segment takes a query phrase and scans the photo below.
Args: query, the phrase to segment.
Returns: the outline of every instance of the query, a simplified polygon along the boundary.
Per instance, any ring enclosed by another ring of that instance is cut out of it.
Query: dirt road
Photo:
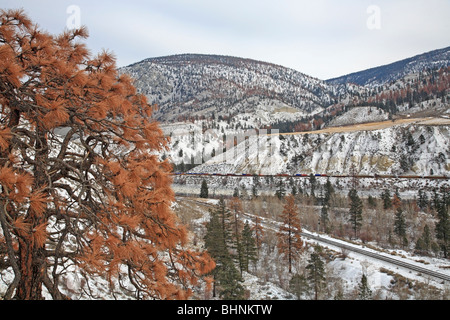
[[[386,121],[366,123],[347,126],[331,127],[319,130],[314,131],[300,132],[284,133],[280,133],[280,135],[302,135],[307,134],[330,133],[352,132],[357,131],[368,131],[388,128],[396,125],[405,124],[409,124],[413,123],[427,125],[450,125],[450,118],[439,118],[429,117],[427,118],[411,118],[397,119],[394,121]]]

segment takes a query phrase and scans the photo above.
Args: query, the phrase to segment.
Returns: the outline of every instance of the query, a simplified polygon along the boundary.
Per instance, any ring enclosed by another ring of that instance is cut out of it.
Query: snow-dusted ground
[[[446,282],[442,280],[423,274],[356,252],[345,250],[345,258],[336,258],[326,264],[327,274],[331,279],[339,279],[341,285],[343,285],[343,291],[348,294],[357,288],[364,273],[367,277],[369,286],[373,293],[376,291],[381,295],[377,299],[398,299],[399,297],[390,290],[394,281],[394,277],[386,272],[391,272],[402,276],[410,280],[428,285],[436,288],[442,292],[448,292],[450,289],[450,282]],[[365,244],[346,241],[334,238],[323,234],[319,234],[302,229],[302,232],[325,239],[331,240],[336,243],[340,243],[348,247],[352,247],[399,260],[403,262],[434,271],[450,276],[450,260],[448,259],[415,255],[403,250],[397,250],[376,249],[376,245],[371,243]],[[344,252],[340,247],[319,240],[302,237],[305,243],[310,245],[310,252],[313,246],[317,244],[338,253]],[[266,229],[276,233],[280,224],[267,218],[261,218],[261,223]],[[305,261],[300,261],[298,265],[305,265]],[[303,259],[308,257],[304,254]],[[250,214],[245,214],[248,216],[254,216]],[[251,222],[252,218],[247,220]],[[283,262],[280,259],[278,263]]]
[[[348,251],[346,260],[337,259],[330,263],[333,268],[339,270],[339,275],[350,283],[355,281],[359,282],[363,272],[368,276],[369,284],[373,288],[389,288],[389,282],[393,278],[385,273],[379,271],[383,268],[401,275],[412,280],[428,283],[442,290],[450,289],[450,284],[438,279],[412,271],[406,268],[397,266],[356,252]],[[444,274],[450,275],[450,260],[442,258],[437,258],[425,256],[418,256],[404,250],[397,249],[393,250],[380,249],[375,251],[375,244],[369,244],[365,245],[352,243],[320,234],[320,237],[338,242],[342,244],[389,257],[414,265]],[[342,251],[339,247],[323,242],[318,242],[315,240],[309,240],[310,243],[318,243],[322,246],[327,247],[336,251]]]
[[[376,130],[357,130],[345,132],[337,132],[281,135],[273,134],[267,135],[267,131],[244,130],[224,131],[210,129],[204,132],[198,124],[165,127],[165,133],[171,132],[171,147],[166,156],[175,164],[183,163],[196,165],[191,172],[210,173],[262,174],[266,175],[308,173],[348,175],[353,167],[357,175],[387,175],[450,176],[450,129],[447,118],[442,120],[445,124],[439,125],[436,119],[425,119],[415,124],[400,124]]]
[[[360,123],[371,122],[375,122],[388,120],[389,114],[383,110],[379,108],[375,107],[356,107],[351,109],[347,112],[340,116],[334,119],[330,122],[329,126],[339,126],[350,125]]]
[[[356,292],[363,273],[367,276],[370,289],[377,299],[419,299],[413,292],[408,296],[400,296],[393,288],[397,277],[402,276],[412,283],[422,283],[442,293],[447,292],[447,298],[449,298],[450,283],[444,283],[440,280],[358,253],[347,250],[343,259],[343,249],[325,242],[319,242],[302,236],[303,241],[308,244],[308,250],[304,252],[299,260],[293,267],[293,274],[288,274],[286,262],[278,255],[276,247],[269,251],[265,243],[260,251],[257,267],[252,266],[249,273],[243,272],[243,284],[249,293],[249,299],[256,300],[265,300],[269,299],[284,300],[298,299],[287,290],[288,283],[292,275],[304,269],[315,244],[319,245],[334,252],[335,258],[326,264],[328,295],[325,295],[324,299],[333,299],[339,286],[346,298],[357,299],[352,294]],[[303,233],[307,233],[357,248],[380,254],[422,267],[450,275],[450,260],[446,259],[415,255],[403,250],[397,250],[376,249],[375,244],[370,243],[364,244],[356,242],[350,242],[333,238],[323,234],[314,233],[303,229]],[[259,217],[266,233],[270,231],[274,234],[278,231],[280,223],[265,217]],[[196,199],[196,201],[214,205],[218,203],[218,199]],[[246,213],[242,221],[248,221],[252,224],[254,220],[254,214]],[[203,210],[204,216],[195,223],[200,224],[204,223],[209,215],[208,210]],[[191,202],[192,198],[179,197],[178,202]],[[304,295],[303,299],[313,299],[312,295]]]
[[[361,254],[347,251],[345,259],[339,256],[343,251],[339,248],[332,245],[303,237],[303,241],[309,244],[309,250],[304,253],[293,269],[294,273],[305,267],[313,246],[317,243],[324,248],[329,248],[338,256],[331,261],[326,264],[327,279],[329,295],[324,298],[331,299],[339,286],[347,298],[356,291],[363,273],[367,276],[369,286],[373,293],[377,293],[377,299],[405,299],[392,290],[395,277],[390,272],[404,277],[413,283],[420,282],[433,287],[442,293],[450,291],[450,284],[390,264]],[[243,284],[248,293],[248,300],[294,300],[295,296],[287,291],[287,283],[292,275],[287,273],[287,264],[278,256],[276,248],[268,251],[264,245],[260,256],[257,268],[251,267],[250,273],[243,272]],[[125,294],[123,290],[118,286],[111,288],[107,280],[102,277],[90,277],[88,284],[80,271],[69,267],[67,274],[63,275],[59,281],[63,284],[62,291],[73,299],[103,299],[110,300],[117,299],[122,300],[136,298]],[[403,250],[384,250],[376,251],[392,257],[433,270],[450,275],[450,261],[445,259],[413,255]],[[6,291],[6,284],[12,281],[12,269],[7,269],[0,272],[0,295]],[[198,209],[201,216],[192,222],[202,229],[209,214],[206,208]],[[266,227],[266,231],[276,232],[278,223],[265,218],[261,218]],[[334,239],[332,240],[371,251],[375,250],[371,246]],[[206,204],[214,205],[219,201],[215,199],[202,199]],[[174,205],[174,208],[185,202],[185,198],[180,197]],[[51,299],[51,297],[44,288],[44,295],[46,299]],[[246,219],[252,223],[252,215],[248,214]],[[417,297],[410,295],[406,299],[417,299]],[[122,281],[121,285],[127,288],[127,283]],[[304,296],[303,299],[312,299],[312,296]],[[285,290],[281,286],[280,281],[284,283]],[[328,238],[328,236],[320,234],[324,238]],[[303,229],[303,233],[309,231]],[[202,246],[199,242],[196,246]]]

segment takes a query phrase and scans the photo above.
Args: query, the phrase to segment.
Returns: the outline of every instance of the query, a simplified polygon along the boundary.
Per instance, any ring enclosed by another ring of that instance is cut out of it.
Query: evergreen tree
[[[425,251],[427,252],[430,250],[431,246],[431,242],[432,242],[430,229],[428,225],[425,225],[424,228],[422,236],[424,247]]]
[[[323,228],[323,231],[327,233],[328,231],[328,221],[329,223],[328,209],[327,204],[323,204],[321,209],[320,222]]]
[[[242,255],[241,263],[242,269],[248,272],[250,263],[253,262],[253,263],[257,261],[257,251],[256,242],[249,224],[246,220],[242,233]]]
[[[358,293],[360,301],[361,300],[370,300],[372,295],[372,292],[368,284],[367,276],[364,273],[361,278],[361,281],[358,287],[359,288]]]
[[[200,193],[200,198],[208,198],[208,187],[207,183],[205,179],[202,180],[202,181]]]
[[[349,217],[349,221],[351,224],[352,228],[354,232],[355,238],[357,237],[357,232],[361,226],[362,224],[362,212],[363,206],[362,201],[359,197],[356,190],[355,189],[351,189],[349,193],[350,203]]]
[[[294,196],[296,196],[298,192],[296,187],[297,186],[293,185],[291,190],[291,194]]]
[[[437,216],[438,220],[435,227],[436,237],[438,241],[439,246],[445,258],[449,257],[448,256],[448,252],[450,243],[450,231],[449,208],[444,202],[437,204]]]
[[[206,226],[206,233],[204,239],[206,249],[215,262],[216,266],[212,273],[214,280],[213,296],[216,296],[216,288],[218,287],[220,297],[226,299],[243,299],[243,289],[241,283],[242,279],[236,267],[233,262],[233,258],[230,251],[230,246],[232,242],[232,235],[230,223],[230,219],[231,213],[225,205],[225,201],[221,198],[218,205],[215,210],[210,210],[210,219]]]
[[[318,300],[318,295],[323,287],[325,286],[325,266],[320,254],[322,250],[320,246],[316,244],[313,254],[312,252],[309,261],[308,259],[308,264],[306,267],[307,273],[308,271],[307,279],[309,283],[311,288],[314,290],[315,300]]]
[[[281,200],[281,199],[285,197],[286,191],[284,184],[282,179],[279,179],[277,186],[277,189],[275,193],[276,197]]]
[[[334,189],[331,183],[329,178],[327,178],[327,181],[325,185],[325,189],[324,204],[328,206],[328,207],[330,206],[330,202],[331,198],[334,193]]]
[[[231,223],[233,243],[232,249],[236,250],[236,259],[240,268],[241,275],[243,270],[242,265],[242,259],[243,261],[242,253],[241,224],[239,216],[243,211],[242,203],[239,198],[233,197],[229,203],[230,208],[232,212],[232,218]]]
[[[240,198],[246,200],[244,199],[248,199],[248,194],[246,188],[244,184],[241,184],[240,189],[241,189],[240,194]]]
[[[220,217],[220,209],[213,210],[215,211],[210,210],[210,219],[206,226],[206,233],[204,237],[205,247],[210,255],[214,260],[216,264],[216,267],[213,272],[214,277],[217,273],[226,256],[229,255],[226,236],[222,227],[222,223]]]
[[[394,233],[399,237],[402,242],[402,246],[404,247],[408,244],[406,233],[406,223],[405,218],[403,212],[403,210],[399,207],[396,212],[394,224]]]
[[[253,198],[257,198],[258,196],[257,184],[255,182],[252,186],[252,194]]]
[[[392,207],[392,204],[391,197],[390,193],[388,189],[385,189],[381,195],[381,197],[383,201],[383,208],[386,210]]]
[[[424,254],[428,254],[431,248],[431,233],[428,225],[425,225],[423,232],[421,236],[417,241],[416,243],[415,250],[419,253]]]
[[[302,274],[294,274],[289,282],[289,291],[297,296],[297,299],[300,300],[303,294],[308,292],[309,290],[308,280],[306,276]]]
[[[418,198],[417,203],[418,207],[422,210],[426,210],[425,209],[428,205],[428,197],[424,190],[420,189],[419,188],[418,194]]]
[[[220,287],[220,291],[219,296],[224,300],[240,300],[244,299],[244,288],[241,283],[242,279],[239,272],[230,256],[228,256],[223,260],[216,278]]]
[[[376,205],[376,201],[374,197],[371,196],[373,195],[369,195],[368,200],[367,198],[368,206],[373,209],[376,208],[377,204]]]
[[[312,198],[313,197],[315,197],[315,191],[317,180],[314,174],[312,172],[309,176],[310,188]]]

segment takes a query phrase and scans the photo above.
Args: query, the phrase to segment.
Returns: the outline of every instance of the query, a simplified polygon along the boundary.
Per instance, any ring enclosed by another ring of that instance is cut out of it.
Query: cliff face
[[[362,175],[437,175],[441,176],[450,174],[450,125],[430,126],[413,124],[415,125],[400,125],[373,131],[360,131],[337,133],[325,133],[251,137],[247,140],[193,169],[194,172],[221,173],[280,174],[315,173],[349,175],[353,166],[356,173]]]

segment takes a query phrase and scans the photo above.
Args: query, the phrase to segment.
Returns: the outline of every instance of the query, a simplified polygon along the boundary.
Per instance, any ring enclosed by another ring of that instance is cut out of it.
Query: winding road
[[[395,258],[383,253],[378,253],[366,248],[356,246],[349,243],[347,244],[342,241],[335,240],[304,231],[305,232],[301,232],[301,236],[322,243],[330,245],[356,253],[391,264],[397,267],[401,267],[430,277],[450,283],[450,273],[439,272],[425,267],[419,266],[413,263],[405,262],[399,258]],[[260,216],[261,226],[266,229],[277,232],[279,230],[280,222]],[[200,200],[189,199],[188,201],[192,201],[206,206],[215,207],[214,205]],[[254,221],[255,215],[247,213],[243,213],[242,218]]]

